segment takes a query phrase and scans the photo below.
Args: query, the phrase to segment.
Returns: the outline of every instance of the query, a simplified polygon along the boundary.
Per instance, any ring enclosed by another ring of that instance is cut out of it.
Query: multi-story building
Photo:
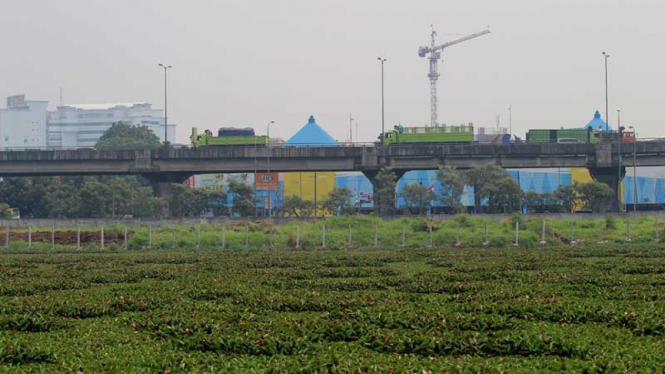
[[[134,103],[86,104],[70,104],[57,107],[56,111],[50,113],[48,127],[48,145],[56,147],[92,147],[112,124],[120,122],[131,125],[149,127],[163,142],[165,137],[163,111],[159,109],[153,109],[151,103],[140,102]],[[168,123],[168,141],[173,142],[175,138],[175,124]]]
[[[0,147],[5,148],[34,148],[45,147],[47,144],[46,129],[47,125],[47,109],[48,101],[25,101],[25,94],[7,97],[7,107],[4,109],[0,109]]]

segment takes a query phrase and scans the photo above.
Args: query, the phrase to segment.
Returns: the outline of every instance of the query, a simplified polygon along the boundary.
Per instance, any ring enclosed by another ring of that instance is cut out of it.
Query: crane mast
[[[437,33],[432,26],[431,41],[431,45],[428,47],[420,47],[418,53],[420,57],[426,57],[429,53],[429,72],[428,77],[430,81],[430,103],[431,111],[430,115],[431,119],[431,126],[438,126],[437,89],[437,82],[440,75],[438,71],[438,62],[444,49],[450,46],[482,36],[490,33],[489,28],[480,32],[463,37],[437,46],[436,43],[436,39]]]

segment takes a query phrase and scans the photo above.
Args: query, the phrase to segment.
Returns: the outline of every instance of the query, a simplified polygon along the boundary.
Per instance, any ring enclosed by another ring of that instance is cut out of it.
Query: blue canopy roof
[[[304,146],[337,145],[337,142],[324,130],[316,123],[314,116],[310,116],[307,124],[302,128],[288,140],[283,144],[287,146]]]
[[[599,111],[595,111],[594,117],[585,127],[586,129],[590,128],[594,130],[597,130],[602,129],[603,131],[607,131],[611,130],[611,129],[603,119],[602,121]]]

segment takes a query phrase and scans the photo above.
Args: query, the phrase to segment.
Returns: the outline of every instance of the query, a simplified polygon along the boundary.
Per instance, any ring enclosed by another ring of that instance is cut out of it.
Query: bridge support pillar
[[[155,191],[155,195],[158,197],[170,196],[173,192],[172,184],[177,183],[183,183],[189,176],[188,174],[177,173],[173,174],[147,174],[143,175],[152,185]]]
[[[363,171],[363,173],[370,181],[373,187],[373,203],[375,216],[388,216],[396,214],[396,188],[400,178],[406,173],[406,170],[393,170],[393,174],[395,175],[394,184],[395,184],[391,191],[386,191],[387,186],[384,186],[385,182],[378,179],[379,171]]]
[[[612,212],[621,213],[621,183],[626,171],[622,165],[620,173],[618,167],[589,167],[590,173],[594,180],[609,185],[612,189],[613,193],[612,206]]]

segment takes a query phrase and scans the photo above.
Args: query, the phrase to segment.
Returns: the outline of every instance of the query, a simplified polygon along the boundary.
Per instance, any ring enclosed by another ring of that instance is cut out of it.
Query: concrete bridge
[[[375,184],[376,173],[384,166],[391,166],[399,178],[409,170],[436,170],[440,164],[464,169],[480,164],[494,164],[510,169],[531,168],[587,167],[595,179],[611,186],[618,199],[618,187],[627,167],[632,167],[634,158],[636,166],[665,166],[665,142],[654,141],[621,144],[621,169],[619,165],[619,144],[606,143],[592,144],[420,144],[381,146],[372,144],[352,146],[290,147],[227,146],[191,148],[118,149],[97,150],[89,149],[67,150],[10,150],[0,151],[0,176],[97,175],[142,175],[152,182],[158,194],[169,194],[171,183],[182,182],[192,174],[214,173],[318,171],[361,171]]]

